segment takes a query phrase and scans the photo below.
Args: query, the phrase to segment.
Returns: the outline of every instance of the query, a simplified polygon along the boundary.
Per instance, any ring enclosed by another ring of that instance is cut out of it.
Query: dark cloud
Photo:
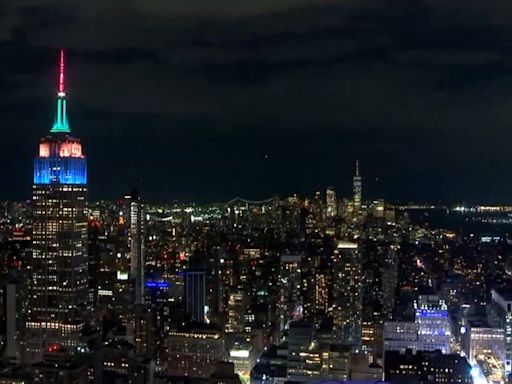
[[[13,181],[0,189],[0,197],[20,198],[29,196],[31,160],[38,137],[44,134],[52,119],[56,50],[62,46],[68,50],[71,124],[76,134],[84,137],[90,159],[92,198],[119,196],[136,179],[143,175],[149,199],[185,199],[222,200],[236,194],[259,198],[272,193],[307,192],[333,184],[348,195],[354,158],[361,158],[365,175],[365,191],[369,196],[393,199],[510,201],[512,189],[508,167],[512,120],[511,34],[512,6],[504,0],[476,1],[407,0],[271,1],[126,1],[92,1],[88,2],[5,0],[0,5],[0,127],[0,177]]]

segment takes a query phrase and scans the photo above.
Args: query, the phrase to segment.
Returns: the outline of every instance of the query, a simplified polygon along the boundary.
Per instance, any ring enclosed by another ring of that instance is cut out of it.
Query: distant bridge
[[[256,201],[252,200],[245,199],[241,197],[235,197],[235,198],[226,203],[225,204],[225,205],[229,205],[233,204],[237,202],[242,202],[248,204],[261,204],[271,202],[276,199],[273,197],[263,200]]]
[[[250,205],[255,205],[267,203],[271,202],[276,199],[276,197],[272,197],[267,199],[257,201],[253,200],[249,200],[241,197],[236,197],[231,200],[227,202],[222,204],[222,205],[227,206],[231,205],[235,203],[240,202]],[[151,220],[164,222],[171,221],[172,221],[173,217],[172,216],[164,217],[160,217],[155,215],[149,214],[151,215],[148,215]]]

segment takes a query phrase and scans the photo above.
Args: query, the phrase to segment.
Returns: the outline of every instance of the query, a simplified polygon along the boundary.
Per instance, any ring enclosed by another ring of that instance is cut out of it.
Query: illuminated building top
[[[57,96],[57,110],[55,120],[52,128],[50,133],[70,133],[70,130],[67,117],[66,106],[65,78],[64,51],[61,49],[60,54],[59,86]]]
[[[80,140],[70,136],[70,130],[67,117],[66,105],[64,50],[60,50],[60,61],[57,100],[57,110],[55,120],[49,136],[42,138],[39,145],[39,152],[34,165],[34,184],[60,184],[83,185],[87,185],[87,166],[85,157]]]

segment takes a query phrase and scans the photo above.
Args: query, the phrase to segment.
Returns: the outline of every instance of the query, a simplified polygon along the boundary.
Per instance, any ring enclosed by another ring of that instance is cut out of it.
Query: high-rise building
[[[138,354],[149,354],[153,352],[156,345],[155,328],[154,323],[155,317],[152,310],[144,305],[136,305],[134,309],[135,310],[134,319],[135,320],[134,341],[135,352]]]
[[[405,353],[407,349],[412,351],[412,353],[416,353],[418,349],[418,324],[413,321],[398,321],[388,321],[384,323],[384,351],[398,351],[401,353]]]
[[[198,322],[205,322],[206,289],[205,280],[205,271],[187,271],[185,274],[185,304],[186,312],[191,320]]]
[[[353,178],[353,199],[354,211],[356,212],[360,211],[362,202],[362,179],[360,173],[360,169],[359,160],[356,160],[355,169],[355,174]]]
[[[80,140],[72,136],[67,117],[66,93],[64,83],[64,54],[61,50],[60,59],[60,70],[56,117],[50,133],[40,140],[39,153],[34,162],[33,196],[33,253],[27,267],[28,277],[28,299],[25,346],[27,362],[42,361],[42,352],[51,346],[58,345],[72,351],[84,342],[82,336],[91,310],[88,298],[87,215],[87,164]]]
[[[468,361],[472,364],[478,363],[484,360],[490,361],[492,359],[501,365],[503,359],[505,354],[505,329],[501,328],[491,328],[487,322],[476,319],[470,319],[462,329],[462,345],[463,349],[466,354]]]
[[[327,217],[333,217],[337,215],[338,211],[336,193],[334,189],[334,187],[328,187],[326,193],[326,203],[327,211],[326,213]]]
[[[315,281],[314,290],[314,304],[315,310],[319,313],[323,314],[328,310],[329,288],[329,281],[327,271],[320,270],[315,273],[314,277]]]
[[[439,350],[430,352],[420,351],[414,354],[409,350],[404,353],[396,351],[389,351],[385,353],[385,380],[392,383],[403,384],[444,383],[458,383],[469,384],[473,383],[471,366],[465,358],[458,354],[442,354]]]
[[[361,345],[362,321],[362,286],[363,278],[361,266],[361,259],[357,244],[346,241],[339,241],[336,249],[332,258],[333,270],[333,327],[335,339],[339,343],[352,346],[356,349],[359,349]]]
[[[505,366],[505,373],[509,376],[512,372],[512,294],[510,290],[496,289],[491,290],[492,301],[489,307],[489,321],[491,326],[495,328],[500,328],[504,330],[505,334],[505,352],[502,358]]]
[[[134,190],[130,195],[125,196],[129,213],[129,234],[130,260],[130,274],[135,282],[135,292],[134,296],[135,304],[144,304],[145,272],[145,222],[144,205],[138,190]]]
[[[192,378],[207,378],[214,370],[217,363],[224,360],[226,354],[225,339],[223,332],[212,328],[210,329],[193,329],[171,330],[166,339],[166,373],[171,376],[186,376]]]
[[[229,350],[229,354],[227,360],[234,364],[235,371],[243,380],[243,382],[250,382],[250,373],[252,369],[255,365],[257,360],[257,356],[256,352],[253,348],[252,344],[246,341],[237,341],[233,347]]]
[[[301,267],[303,255],[281,255],[280,260],[279,287],[279,294],[277,306],[277,314],[279,317],[279,331],[282,335],[292,320],[296,321],[302,319],[303,307]]]
[[[90,370],[88,362],[81,359],[74,359],[71,353],[67,350],[61,350],[56,346],[52,346],[49,350],[44,353],[44,361],[33,365],[32,367],[33,379],[33,384],[59,383],[66,384],[87,384],[94,380],[94,376]]]
[[[244,326],[245,324],[244,319],[247,312],[248,301],[248,297],[247,292],[243,291],[242,289],[236,288],[229,294],[229,298],[227,308],[227,316],[228,314],[227,322],[225,328],[225,333],[242,333],[244,330]]]
[[[5,286],[5,295],[4,299],[5,309],[5,334],[6,338],[5,343],[5,356],[10,363],[17,364],[21,363],[21,345],[22,331],[23,327],[21,321],[23,318],[23,314],[22,309],[24,296],[22,292],[23,286],[17,279],[12,281],[8,281]]]
[[[322,352],[316,348],[312,348],[315,344],[315,330],[313,324],[304,322],[291,322],[288,337],[288,348],[287,371],[288,379],[292,381],[300,381],[300,379],[306,377],[310,379],[319,378],[321,374],[322,364]]]
[[[452,336],[451,323],[446,302],[435,295],[420,295],[418,299],[415,303],[415,321],[418,326],[418,350],[427,351],[432,351],[439,350],[443,353],[451,353],[451,334]]]

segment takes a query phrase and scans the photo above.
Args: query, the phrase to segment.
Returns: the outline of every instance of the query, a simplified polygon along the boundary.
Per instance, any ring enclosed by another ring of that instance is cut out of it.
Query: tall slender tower
[[[333,328],[335,340],[339,343],[350,345],[355,349],[360,349],[361,345],[362,321],[362,288],[363,278],[361,260],[361,256],[357,244],[347,241],[339,241],[331,259],[333,271],[333,285],[332,289],[333,307]]]
[[[328,187],[326,191],[326,205],[327,209],[326,214],[327,217],[333,217],[337,215],[338,211],[337,201],[336,194],[334,187]]]
[[[355,167],[355,174],[353,178],[353,197],[354,211],[359,212],[361,208],[362,198],[362,179],[360,175],[360,169],[359,160],[356,160]]]
[[[145,298],[145,266],[146,262],[145,257],[145,232],[146,228],[145,221],[145,209],[144,204],[138,189],[134,189],[131,194],[125,196],[128,212],[129,210],[129,235],[130,259],[130,275],[135,281],[134,304],[144,304]]]
[[[64,52],[61,50],[56,115],[55,120],[49,134],[40,140],[39,153],[34,162],[33,191],[33,254],[28,266],[28,299],[25,346],[25,362],[32,363],[42,360],[42,351],[65,348],[72,352],[84,342],[82,336],[91,309],[88,299],[87,216],[87,166],[80,139],[72,137],[67,117],[64,63]]]

